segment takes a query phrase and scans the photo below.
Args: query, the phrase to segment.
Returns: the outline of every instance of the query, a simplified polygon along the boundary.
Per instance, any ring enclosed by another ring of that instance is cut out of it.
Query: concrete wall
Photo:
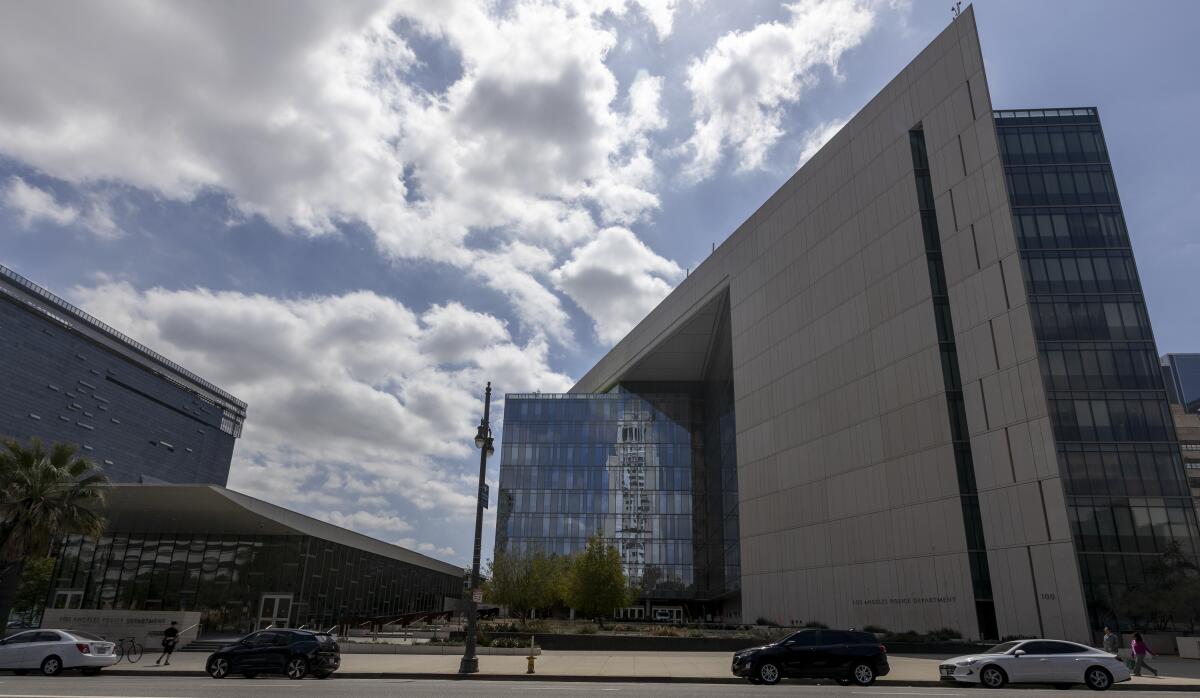
[[[874,624],[897,630],[953,627],[968,637],[979,637],[908,132],[921,124],[927,141],[1000,633],[1087,639],[1086,620],[1019,264],[973,12],[969,7],[719,248],[575,386],[574,391],[601,390],[616,381],[723,288],[730,292],[735,380],[744,619],[762,616],[784,622],[816,620],[843,627]]]

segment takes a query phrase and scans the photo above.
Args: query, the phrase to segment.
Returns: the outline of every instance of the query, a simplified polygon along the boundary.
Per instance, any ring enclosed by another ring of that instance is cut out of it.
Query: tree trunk
[[[0,617],[6,626],[16,597],[24,567],[24,559],[0,562]]]

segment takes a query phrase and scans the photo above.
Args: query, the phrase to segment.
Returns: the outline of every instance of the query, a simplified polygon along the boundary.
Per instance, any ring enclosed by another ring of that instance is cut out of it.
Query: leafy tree
[[[13,439],[5,439],[0,454],[0,619],[6,619],[15,602],[25,560],[46,555],[54,537],[69,534],[98,535],[104,528],[102,487],[108,482],[102,472],[86,459],[75,457],[76,445],[56,443],[47,451],[39,439],[32,438],[27,448]]]
[[[26,561],[20,579],[13,605],[13,610],[31,622],[40,616],[40,612],[44,607],[49,590],[55,562],[52,557],[32,558]]]
[[[535,611],[549,608],[563,599],[563,586],[562,579],[566,566],[564,558],[539,551],[523,555],[496,554],[495,559],[489,562],[487,568],[487,581],[484,585],[485,597],[489,602],[508,607],[510,612],[525,620]]]
[[[586,617],[601,620],[610,615],[615,609],[630,604],[635,595],[628,587],[617,550],[598,536],[593,536],[588,541],[586,548],[573,557],[567,577],[566,590],[566,603]]]

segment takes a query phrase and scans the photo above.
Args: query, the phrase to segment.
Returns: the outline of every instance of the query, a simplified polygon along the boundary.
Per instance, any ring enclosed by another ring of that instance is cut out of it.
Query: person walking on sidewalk
[[[1120,636],[1107,626],[1104,629],[1104,634],[1102,643],[1102,647],[1104,651],[1114,655],[1118,655],[1120,644]]]
[[[155,663],[157,665],[165,659],[164,667],[170,664],[170,657],[174,650],[177,643],[179,633],[176,621],[171,621],[170,625],[163,633],[162,645],[163,651]]]
[[[1143,668],[1152,672],[1157,679],[1159,672],[1146,662],[1146,656],[1155,654],[1150,651],[1141,634],[1142,633],[1134,633],[1131,645],[1131,651],[1135,663],[1133,675],[1141,677]]]

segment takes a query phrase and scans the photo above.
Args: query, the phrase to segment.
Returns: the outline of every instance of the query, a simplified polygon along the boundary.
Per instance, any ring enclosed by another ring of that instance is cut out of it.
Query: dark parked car
[[[221,679],[238,672],[248,679],[261,674],[284,674],[291,679],[301,679],[310,673],[317,678],[325,679],[340,667],[340,648],[332,635],[304,630],[272,629],[250,634],[236,643],[228,645],[210,655],[206,663],[206,671],[212,678]]]
[[[737,676],[748,678],[752,683],[774,685],[784,678],[834,678],[844,685],[854,684],[865,686],[872,684],[877,677],[886,675],[890,670],[887,660],[886,649],[873,634],[864,632],[821,629],[805,629],[792,634],[774,643],[737,652],[733,657],[732,673]]]

